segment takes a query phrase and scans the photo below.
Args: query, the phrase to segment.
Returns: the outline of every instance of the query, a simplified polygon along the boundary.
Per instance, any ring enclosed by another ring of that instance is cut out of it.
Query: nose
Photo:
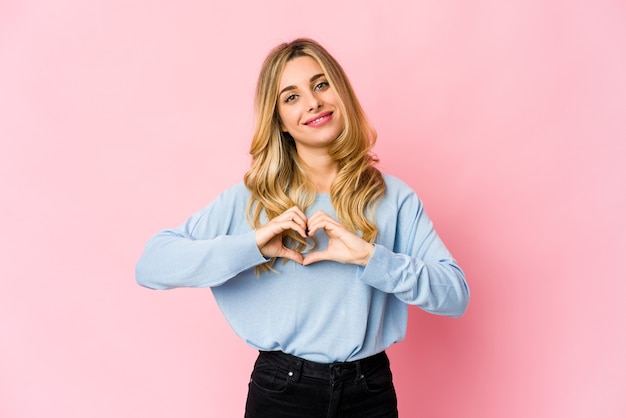
[[[310,96],[308,103],[309,105],[309,111],[313,111],[319,109],[322,105],[322,101],[318,98],[316,94],[312,93]]]

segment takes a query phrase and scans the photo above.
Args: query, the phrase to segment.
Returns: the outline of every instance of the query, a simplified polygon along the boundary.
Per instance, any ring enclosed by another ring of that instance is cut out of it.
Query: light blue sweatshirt
[[[463,273],[434,230],[420,200],[413,190],[397,178],[385,174],[387,192],[376,208],[375,219],[379,230],[373,254],[366,267],[327,261],[304,266],[292,261],[276,260],[275,271],[255,276],[254,267],[267,261],[256,246],[255,233],[246,220],[245,212],[250,193],[243,183],[236,184],[218,196],[213,202],[175,229],[163,230],[150,239],[136,267],[136,277],[139,284],[152,289],[167,289],[179,287],[210,287],[219,307],[235,333],[249,345],[260,350],[278,350],[313,361],[325,363],[357,360],[378,353],[404,338],[407,326],[408,304],[416,305],[430,313],[458,317],[465,312],[469,299],[469,289]],[[320,210],[337,219],[328,194],[318,194],[314,203],[305,213],[308,217]],[[320,249],[325,248],[328,240],[323,230],[316,233]]]

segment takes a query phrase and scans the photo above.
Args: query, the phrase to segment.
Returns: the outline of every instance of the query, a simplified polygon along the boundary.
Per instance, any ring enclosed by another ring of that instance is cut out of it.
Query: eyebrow
[[[284,88],[280,91],[279,96],[283,94],[283,93],[287,91],[296,89],[296,86],[292,85],[291,85]],[[325,74],[324,73],[320,73],[311,77],[310,80],[311,83],[320,78],[325,76]]]

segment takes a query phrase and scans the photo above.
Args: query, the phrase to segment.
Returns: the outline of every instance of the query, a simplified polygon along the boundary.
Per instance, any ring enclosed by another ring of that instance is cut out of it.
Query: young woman
[[[155,289],[182,287],[211,287],[216,301],[232,328],[245,342],[260,352],[251,376],[245,416],[249,418],[314,417],[397,417],[397,403],[386,348],[405,338],[408,305],[415,305],[432,314],[462,316],[469,302],[469,290],[463,273],[436,233],[416,193],[396,177],[381,174],[371,153],[376,137],[341,66],[321,45],[309,39],[299,39],[274,48],[263,63],[256,90],[257,121],[251,146],[252,163],[242,182],[221,193],[214,201],[177,228],[160,231],[147,244],[136,270],[138,284]]]

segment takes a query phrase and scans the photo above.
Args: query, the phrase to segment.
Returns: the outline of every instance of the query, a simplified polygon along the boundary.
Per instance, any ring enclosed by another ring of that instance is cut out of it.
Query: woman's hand
[[[318,211],[307,222],[309,236],[313,236],[317,230],[324,230],[329,239],[327,248],[323,250],[317,251],[307,254],[302,264],[307,265],[324,260],[334,261],[347,264],[354,264],[366,266],[374,250],[374,245],[367,242],[357,235],[346,228],[323,211]]]
[[[255,231],[255,236],[257,245],[261,253],[268,258],[277,257],[281,257],[289,259],[301,264],[303,263],[303,258],[302,254],[283,245],[283,232],[291,229],[300,234],[303,238],[307,238],[306,230],[307,228],[307,219],[304,214],[298,207],[294,206],[273,219]]]

